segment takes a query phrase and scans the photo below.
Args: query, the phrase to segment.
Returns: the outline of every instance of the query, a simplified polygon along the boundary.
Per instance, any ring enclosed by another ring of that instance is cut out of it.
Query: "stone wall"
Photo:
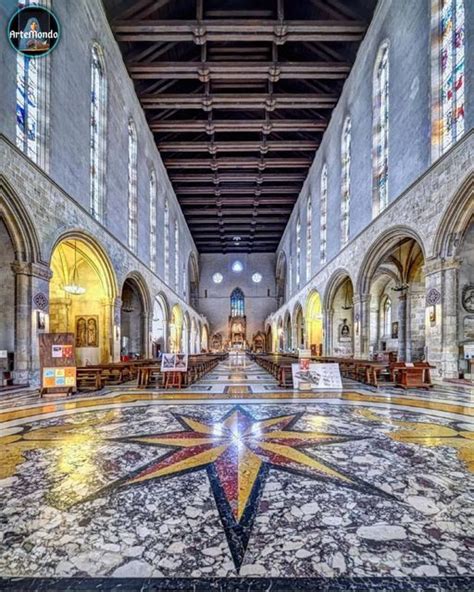
[[[157,274],[164,279],[164,226],[163,213],[165,197],[169,200],[171,230],[177,218],[180,228],[180,245],[174,245],[174,233],[170,232],[170,286],[175,286],[174,252],[176,248],[180,256],[179,274],[186,265],[191,252],[197,254],[195,246],[135,92],[133,84],[124,65],[121,52],[114,38],[100,0],[53,1],[53,9],[63,27],[61,39],[57,47],[50,55],[43,58],[50,68],[49,100],[46,105],[47,127],[46,146],[49,166],[47,171],[53,181],[77,203],[89,211],[90,195],[90,89],[91,48],[95,41],[103,47],[108,93],[106,155],[106,185],[104,226],[121,244],[127,245],[128,180],[128,122],[131,117],[136,124],[138,148],[138,258],[148,267],[150,256],[149,178],[151,169],[156,171],[158,193],[157,216]],[[5,42],[1,55],[2,83],[0,87],[0,130],[14,145],[16,140],[16,52]],[[0,2],[0,23],[4,31],[7,21],[18,5],[14,0]],[[179,282],[179,296],[184,298],[184,283]]]
[[[245,295],[245,311],[247,319],[247,341],[251,343],[252,336],[258,331],[264,331],[264,319],[276,309],[275,276],[275,256],[271,254],[253,254],[249,255],[240,253],[233,255],[224,255],[202,254],[200,258],[200,267],[201,273],[198,309],[209,321],[212,334],[221,333],[225,341],[228,337],[228,319],[230,312],[230,296],[235,287],[239,287]],[[241,261],[243,265],[243,271],[238,274],[232,271],[232,263],[237,260]],[[213,273],[222,273],[223,279],[222,284],[215,284],[212,280]],[[252,281],[251,276],[257,272],[262,275],[262,281],[257,284]]]

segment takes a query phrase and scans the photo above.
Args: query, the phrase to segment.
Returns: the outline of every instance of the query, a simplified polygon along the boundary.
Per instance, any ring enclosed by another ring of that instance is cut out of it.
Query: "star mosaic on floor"
[[[175,414],[175,419],[184,427],[183,431],[139,435],[119,440],[124,443],[135,443],[176,449],[148,465],[137,470],[134,474],[106,487],[107,492],[119,486],[136,485],[152,479],[168,478],[203,469],[207,471],[235,565],[240,569],[269,468],[288,471],[301,476],[322,480],[328,480],[340,486],[349,487],[384,497],[390,497],[387,493],[374,487],[352,475],[344,474],[329,462],[310,455],[302,449],[356,441],[362,437],[342,434],[333,434],[320,431],[302,431],[293,428],[303,414],[299,413],[256,420],[244,409],[238,406],[233,408],[219,421],[214,423],[198,418]]]
[[[401,590],[471,591],[474,539],[474,406],[470,400],[440,390],[424,394],[348,390],[328,393],[298,393],[272,388],[270,377],[259,393],[253,382],[221,381],[203,394],[209,375],[190,390],[168,392],[111,389],[108,393],[47,401],[17,396],[0,409],[0,589],[54,590],[80,583],[107,590],[111,580],[124,591],[144,588],[160,590],[189,589],[190,583],[198,590],[264,589],[289,590]],[[215,372],[233,376],[242,372],[242,366],[230,369],[223,363]],[[247,361],[244,372],[250,377],[256,369]],[[1,580],[13,575],[31,577],[27,580]]]

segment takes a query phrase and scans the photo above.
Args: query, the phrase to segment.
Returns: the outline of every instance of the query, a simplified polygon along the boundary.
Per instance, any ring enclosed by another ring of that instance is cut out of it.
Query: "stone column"
[[[324,354],[329,356],[334,355],[334,329],[333,325],[334,321],[334,310],[329,308],[323,310],[323,321],[324,343]]]
[[[38,333],[48,329],[47,324],[44,330],[38,327],[38,312],[43,312],[46,316],[49,311],[49,282],[52,276],[52,272],[47,266],[40,264],[17,262],[12,265],[12,269],[15,275],[15,368],[14,375],[15,383],[20,384],[28,383],[34,386],[38,385],[40,378],[39,374],[40,366]]]
[[[353,299],[354,305],[354,356],[357,358],[367,358],[369,354],[370,319],[370,303],[371,297],[370,292],[366,294],[355,294]]]
[[[407,294],[403,292],[399,294],[398,309],[398,324],[399,322],[398,331],[398,361],[405,361],[407,358]]]
[[[458,368],[459,348],[457,327],[458,323],[458,272],[461,262],[457,259],[452,257],[447,259],[432,259],[427,261],[425,265],[426,283],[426,293],[430,296],[430,300],[436,304],[426,304],[435,311],[435,320],[428,319],[425,327],[427,360],[438,368],[431,375],[440,378],[458,378]]]
[[[142,331],[142,352],[145,359],[150,358],[151,354],[151,330],[152,314],[148,312],[141,315]]]

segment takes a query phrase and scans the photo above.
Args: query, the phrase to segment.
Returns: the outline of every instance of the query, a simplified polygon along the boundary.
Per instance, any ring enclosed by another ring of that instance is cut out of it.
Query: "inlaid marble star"
[[[152,480],[176,477],[206,468],[232,556],[237,569],[242,563],[261,495],[269,469],[283,470],[314,479],[385,497],[391,497],[384,492],[342,471],[328,462],[309,454],[305,449],[365,439],[360,436],[326,433],[322,431],[303,431],[293,428],[304,413],[292,414],[257,420],[244,409],[237,406],[216,423],[179,414],[173,414],[184,430],[153,434],[139,435],[113,440],[121,442],[171,448],[170,452],[136,471],[131,475],[110,485],[106,489],[143,484]]]

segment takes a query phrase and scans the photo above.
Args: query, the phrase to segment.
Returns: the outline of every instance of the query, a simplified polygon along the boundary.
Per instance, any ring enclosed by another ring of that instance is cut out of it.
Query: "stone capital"
[[[450,257],[448,258],[444,258],[428,259],[423,267],[423,270],[426,276],[428,276],[445,271],[453,269],[454,270],[460,269],[461,261],[456,257]]]
[[[53,273],[50,268],[46,265],[38,263],[22,262],[16,262],[12,263],[11,268],[16,275],[25,275],[38,278],[49,282],[53,275]]]

